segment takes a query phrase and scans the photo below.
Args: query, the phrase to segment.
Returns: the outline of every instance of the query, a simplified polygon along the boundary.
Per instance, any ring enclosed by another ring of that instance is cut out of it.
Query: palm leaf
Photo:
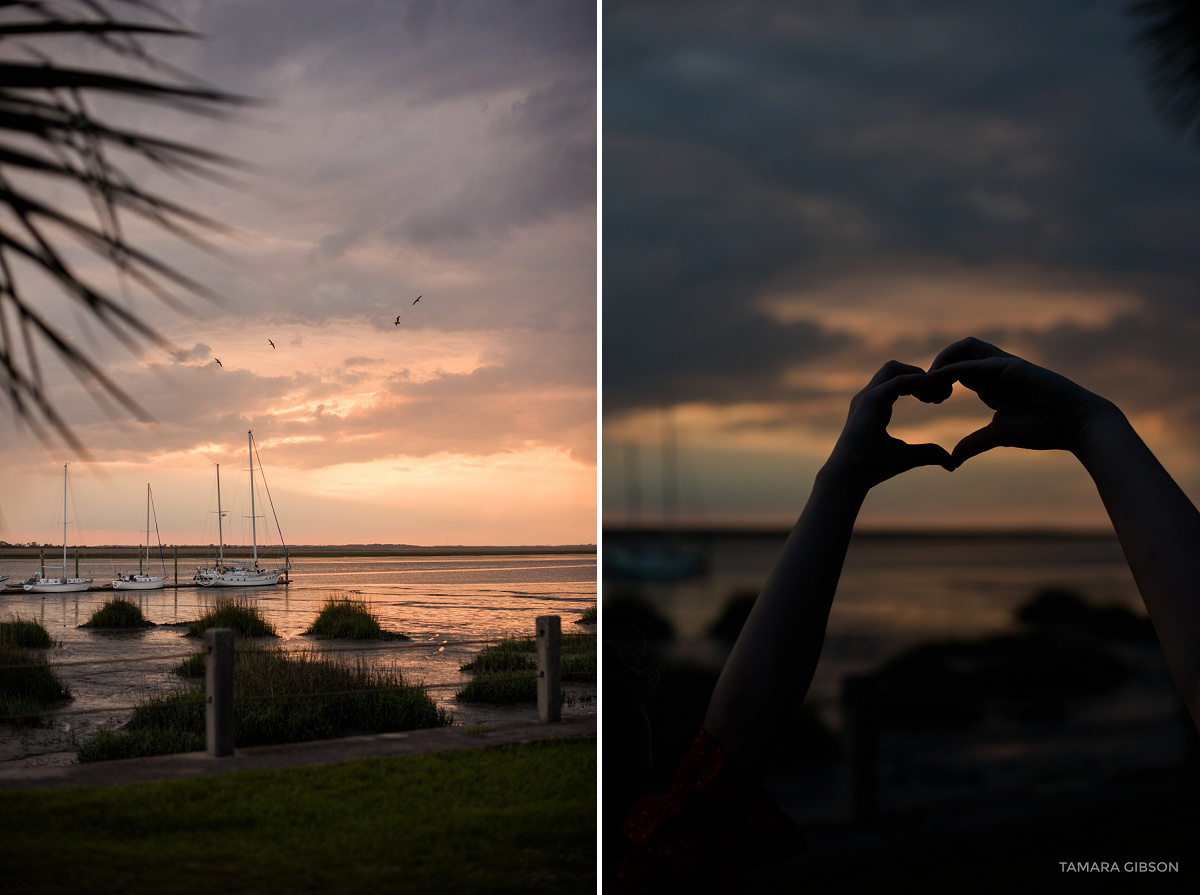
[[[123,224],[126,218],[144,220],[190,245],[211,248],[206,237],[224,228],[217,222],[161,194],[141,188],[117,161],[118,155],[140,159],[174,175],[222,181],[239,165],[221,154],[152,134],[126,128],[91,113],[90,99],[104,94],[159,105],[182,115],[220,115],[248,101],[196,83],[145,50],[142,39],[195,37],[155,6],[141,0],[0,0],[0,208],[8,212],[0,218],[0,387],[12,410],[45,442],[54,434],[80,453],[87,453],[55,407],[42,373],[41,353],[55,355],[108,411],[147,420],[151,416],[49,317],[27,284],[27,271],[37,271],[67,298],[134,352],[151,345],[170,350],[170,344],[120,299],[79,271],[82,266],[68,261],[73,246],[101,259],[123,279],[181,310],[188,306],[176,293],[216,299],[202,284],[128,241]],[[80,37],[104,49],[111,64],[90,68],[64,64],[57,59]],[[81,196],[87,199],[88,213],[77,208]],[[46,192],[45,184],[58,185],[59,191]]]
[[[1190,138],[1200,139],[1200,3],[1195,0],[1140,0],[1129,5],[1128,11],[1139,23],[1135,40],[1144,55],[1150,79],[1152,93],[1169,124]]]

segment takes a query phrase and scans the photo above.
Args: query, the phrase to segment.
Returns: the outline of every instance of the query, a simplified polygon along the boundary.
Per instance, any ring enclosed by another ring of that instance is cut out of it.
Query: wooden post
[[[234,752],[233,688],[234,634],[230,628],[210,628],[205,633],[206,671],[206,719],[207,751],[211,758],[232,756]]]
[[[561,720],[561,705],[562,699],[560,662],[561,658],[561,620],[559,616],[539,616],[536,620],[536,634],[538,677],[538,710],[539,720],[543,722],[556,722]]]
[[[877,696],[874,679],[869,675],[846,676],[843,682],[842,699],[842,715],[852,773],[852,802],[853,820],[859,824],[867,824],[874,820],[878,811],[878,759],[876,713]]]

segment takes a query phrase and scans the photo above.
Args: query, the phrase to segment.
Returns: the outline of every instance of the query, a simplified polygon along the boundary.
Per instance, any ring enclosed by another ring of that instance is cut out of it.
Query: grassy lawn
[[[4,892],[71,893],[87,892],[154,893],[346,892],[351,893],[407,892],[522,893],[594,892],[596,887],[596,740],[592,738],[362,761],[326,767],[243,773],[149,785],[0,794],[0,860]]]

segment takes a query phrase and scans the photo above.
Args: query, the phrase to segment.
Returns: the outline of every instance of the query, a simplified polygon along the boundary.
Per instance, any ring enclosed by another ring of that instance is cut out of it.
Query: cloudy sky
[[[951,0],[809,4],[757,0],[681,3],[605,2],[603,54],[603,332],[604,510],[607,523],[659,514],[659,448],[666,425],[676,430],[681,513],[686,521],[786,524],[796,515],[843,422],[850,397],[891,357],[926,367],[943,346],[970,334],[1061,372],[1117,402],[1193,499],[1200,497],[1200,147],[1168,128],[1155,105],[1124,3]],[[922,469],[876,488],[863,513],[864,526],[1105,525],[1106,519],[1090,482],[1073,461],[1061,455],[997,449],[953,473]],[[893,434],[951,445],[991,416],[968,391],[939,408],[899,404]]]
[[[105,410],[49,358],[43,366],[56,406],[91,454],[87,463],[56,442],[45,448],[7,408],[0,416],[0,463],[8,473],[0,501],[0,540],[54,542],[59,537],[62,463],[72,461],[72,504],[86,543],[128,543],[142,527],[146,482],[152,486],[165,543],[215,542],[215,464],[221,464],[222,493],[233,520],[249,512],[227,504],[246,497],[246,432],[253,429],[285,539],[290,543],[561,544],[596,541],[596,9],[590,3],[477,1],[385,3],[366,0],[162,0],[201,40],[150,40],[148,49],[206,84],[264,101],[229,120],[186,117],[160,108],[110,107],[128,125],[220,151],[252,166],[231,186],[168,177],[133,165],[141,181],[231,228],[211,237],[221,257],[200,254],[152,229],[128,225],[140,244],[216,291],[225,303],[186,298],[190,316],[130,289],[127,303],[173,344],[133,355],[47,288],[37,300],[155,419],[147,425]],[[97,61],[94,52],[76,48],[80,61]]]

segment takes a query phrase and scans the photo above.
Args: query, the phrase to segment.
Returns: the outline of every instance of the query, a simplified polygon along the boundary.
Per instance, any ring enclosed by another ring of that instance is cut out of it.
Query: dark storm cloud
[[[481,241],[502,240],[515,228],[545,224],[563,213],[588,211],[595,200],[595,6],[578,2],[474,2],[396,3],[355,0],[333,4],[301,0],[288,4],[286,16],[272,0],[207,3],[188,5],[187,23],[201,34],[221,36],[201,42],[180,64],[219,78],[221,87],[265,98],[262,119],[305,120],[304,133],[288,123],[283,136],[248,149],[265,166],[305,190],[282,189],[281,203],[296,202],[292,215],[318,224],[320,258],[337,258],[369,243],[417,245],[442,256],[479,257]],[[320,196],[320,207],[302,206],[300,197]]]
[[[1200,320],[1190,292],[1200,273],[1194,242],[1200,185],[1200,155],[1163,127],[1149,99],[1121,5],[1028,3],[808,3],[604,4],[604,330],[606,411],[684,400],[757,401],[788,391],[781,374],[796,362],[813,362],[836,346],[840,356],[863,336],[822,325],[820,307],[790,331],[768,318],[760,299],[784,285],[797,294],[893,258],[982,268],[1018,264],[1116,279],[1163,319]],[[1181,384],[1197,377],[1192,351],[1174,358],[1169,371]],[[1154,352],[1153,342],[1123,348],[1124,352]],[[993,334],[1017,337],[1019,326]]]
[[[487,163],[463,170],[455,188],[436,202],[401,216],[401,221],[387,231],[389,236],[427,243],[507,232],[510,228],[535,223],[561,212],[592,205],[595,198],[595,81],[590,77],[561,78],[517,101],[489,131],[490,148]]]
[[[204,68],[234,82],[283,86],[291,79],[323,84],[321,89],[350,101],[367,100],[401,90],[415,103],[434,103],[465,95],[486,95],[507,86],[520,86],[595,59],[595,10],[592,4],[551,0],[432,0],[398,3],[387,0],[341,0],[337,4],[310,0],[288,0],[286,16],[274,0],[207,0],[185,6],[184,19],[202,35],[221,34],[221,40],[207,40],[199,50],[208,58]]]

